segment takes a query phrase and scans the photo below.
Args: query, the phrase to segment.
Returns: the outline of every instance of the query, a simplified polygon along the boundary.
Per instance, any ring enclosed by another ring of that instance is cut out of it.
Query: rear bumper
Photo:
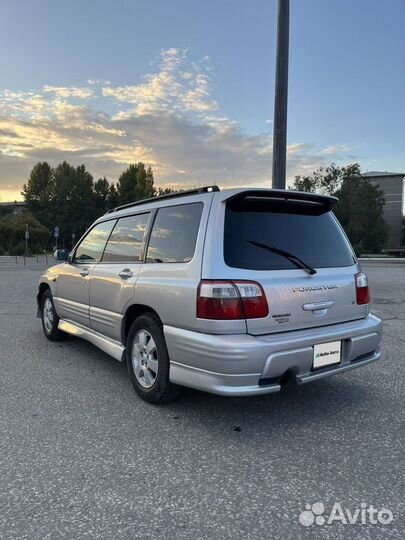
[[[286,376],[292,375],[299,384],[305,383],[356,368],[370,363],[380,358],[380,345],[382,334],[382,322],[377,317],[370,315],[363,319],[329,326],[277,334],[254,336],[246,334],[217,335],[200,333],[164,325],[165,337],[171,362],[170,373],[170,380],[177,384],[194,388],[217,394],[236,396],[265,394],[279,391]],[[342,359],[340,364],[318,370],[312,370],[313,348],[315,344],[331,342],[342,340]]]

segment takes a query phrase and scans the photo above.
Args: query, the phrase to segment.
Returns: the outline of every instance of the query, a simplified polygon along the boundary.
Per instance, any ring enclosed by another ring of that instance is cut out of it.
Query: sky
[[[271,172],[277,0],[62,0],[0,0],[0,202],[21,199],[20,190],[35,163],[46,159],[52,166],[65,159],[75,165],[84,163],[96,179],[103,176],[114,182],[130,162],[142,161],[153,167],[156,185],[184,188],[217,183],[221,188],[246,185],[271,186]],[[306,174],[321,166],[359,162],[363,170],[405,172],[405,0],[291,0],[287,175],[290,182],[296,174]]]

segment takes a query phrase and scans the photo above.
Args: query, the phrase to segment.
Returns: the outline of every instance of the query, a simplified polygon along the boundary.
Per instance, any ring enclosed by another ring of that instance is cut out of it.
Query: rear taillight
[[[266,298],[261,285],[255,282],[247,281],[212,281],[202,280],[199,285],[197,295],[197,318],[224,320],[260,318],[267,316],[269,311]]]
[[[360,273],[355,274],[356,296],[356,304],[361,305],[368,304],[370,301],[370,297],[367,277],[364,273],[360,272]]]

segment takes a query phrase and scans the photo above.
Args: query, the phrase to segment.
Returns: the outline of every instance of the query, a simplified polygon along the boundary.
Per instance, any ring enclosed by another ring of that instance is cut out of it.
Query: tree
[[[173,188],[165,187],[167,188],[158,187],[156,192],[156,196],[160,196],[174,193],[177,191],[172,189]]]
[[[0,254],[15,255],[25,254],[25,236],[26,226],[28,223],[30,235],[28,246],[30,253],[37,253],[42,252],[48,247],[50,236],[49,231],[35,219],[30,213],[26,212],[18,215],[9,215],[0,219]]]
[[[383,218],[384,195],[382,190],[372,184],[367,178],[361,177],[355,177],[344,181],[341,187],[335,194],[339,199],[334,212],[345,230],[357,254],[366,253],[377,253],[381,251],[386,241],[388,233],[388,227]]]
[[[52,190],[53,170],[49,164],[45,161],[36,164],[31,171],[28,181],[23,187],[22,194],[27,205],[28,210],[39,219],[38,220],[45,223],[49,204],[52,196],[51,192]]]
[[[151,167],[145,168],[145,165],[141,162],[136,164],[132,164],[120,175],[117,186],[119,204],[124,204],[155,196],[154,182],[153,173]]]
[[[46,162],[37,163],[33,168],[27,183],[23,187],[22,193],[29,209],[32,213],[44,226],[53,231],[55,226],[60,227],[59,245],[70,247],[72,240],[72,232],[79,238],[95,219],[110,209],[122,204],[173,192],[170,188],[155,188],[153,172],[150,166],[146,168],[142,162],[132,164],[122,173],[116,186],[104,177],[94,182],[93,178],[84,165],[75,167],[65,161],[53,168]]]
[[[108,195],[107,200],[107,209],[111,209],[116,207],[119,203],[119,195],[115,185],[111,184],[110,186]]]
[[[108,199],[110,192],[111,187],[109,183],[105,177],[99,179],[95,182],[93,187],[95,208],[97,209],[97,213],[101,214],[105,212],[109,209],[108,204]]]
[[[346,179],[361,175],[360,174],[360,165],[357,163],[350,164],[345,167],[340,167],[333,163],[331,165],[325,168],[321,167],[314,171],[311,175],[303,176],[296,176],[294,180],[293,189],[296,190],[310,192],[319,192],[331,195],[337,191]]]
[[[54,173],[52,189],[52,199],[50,205],[50,213],[48,221],[48,225],[51,230],[57,225],[60,229],[60,244],[70,246],[72,233],[75,233],[76,237],[81,236],[86,229],[94,220],[97,214],[95,205],[93,187],[93,178],[83,165],[75,168],[65,161],[55,168]]]

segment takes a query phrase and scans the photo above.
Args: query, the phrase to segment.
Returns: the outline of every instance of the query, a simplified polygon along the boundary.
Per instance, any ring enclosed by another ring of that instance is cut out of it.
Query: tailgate
[[[267,318],[251,319],[246,320],[248,332],[252,334],[264,334],[308,328],[354,320],[365,317],[369,311],[367,305],[357,305],[354,275],[357,270],[355,265],[349,268],[321,269],[313,276],[305,275],[301,270],[277,271],[267,273],[272,275],[256,275],[256,280],[261,284],[266,295],[269,308],[269,314]]]
[[[224,262],[229,268],[232,279],[253,280],[261,284],[267,298],[270,313],[266,318],[246,319],[247,331],[253,334],[260,334],[301,329],[344,322],[364,317],[368,314],[368,305],[356,305],[355,273],[359,271],[353,251],[344,233],[330,209],[338,199],[312,194],[266,190],[246,190],[226,200],[224,231]]]

